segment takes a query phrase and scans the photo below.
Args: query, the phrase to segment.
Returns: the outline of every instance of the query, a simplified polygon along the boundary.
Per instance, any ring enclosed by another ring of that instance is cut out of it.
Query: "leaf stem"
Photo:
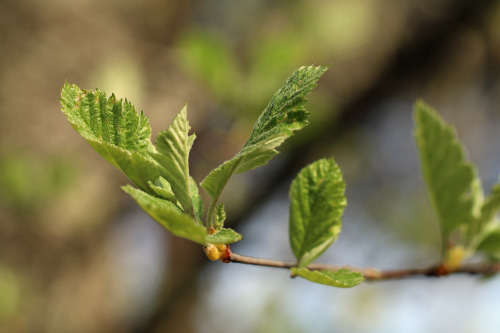
[[[313,263],[306,267],[311,270],[338,270],[343,268],[347,268],[353,271],[361,273],[366,280],[374,281],[375,280],[384,280],[399,279],[418,276],[437,277],[447,276],[451,274],[456,274],[460,273],[464,274],[481,275],[495,274],[500,272],[500,264],[486,264],[464,265],[454,270],[447,269],[445,265],[441,264],[434,265],[422,268],[391,270],[383,271],[372,268],[361,268],[346,266],[339,266],[327,264]],[[231,253],[228,262],[247,264],[267,267],[282,268],[290,269],[297,266],[297,262],[293,261],[284,261],[258,258],[239,255],[235,253]]]

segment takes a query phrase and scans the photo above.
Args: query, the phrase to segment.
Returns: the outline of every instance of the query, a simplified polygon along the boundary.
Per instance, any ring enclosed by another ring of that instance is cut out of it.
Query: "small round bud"
[[[220,253],[216,246],[214,244],[210,244],[204,247],[204,251],[206,255],[210,260],[214,261],[219,259],[220,257]]]
[[[204,247],[204,251],[208,258],[213,261],[221,259],[227,255],[228,246],[224,244],[208,244],[208,245]]]
[[[467,253],[463,246],[454,246],[448,250],[446,254],[445,259],[444,265],[448,271],[455,271],[461,266],[462,262],[467,255]]]

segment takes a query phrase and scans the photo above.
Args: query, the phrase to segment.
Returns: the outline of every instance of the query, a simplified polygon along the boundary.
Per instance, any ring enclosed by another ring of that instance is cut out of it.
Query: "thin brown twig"
[[[439,277],[458,273],[483,275],[494,274],[500,272],[500,264],[465,265],[457,269],[451,270],[442,264],[435,265],[423,268],[393,270],[383,271],[372,268],[359,268],[347,266],[339,266],[317,263],[313,263],[306,267],[311,270],[337,270],[345,268],[361,273],[366,280],[382,280],[399,279],[418,276]],[[297,262],[291,261],[283,261],[250,257],[231,253],[228,262],[247,264],[260,266],[290,269],[297,266]]]

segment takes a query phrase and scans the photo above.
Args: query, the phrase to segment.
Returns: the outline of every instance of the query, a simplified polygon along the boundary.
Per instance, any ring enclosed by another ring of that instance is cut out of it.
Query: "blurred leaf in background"
[[[5,266],[0,262],[0,295],[3,297],[0,297],[0,328],[3,321],[6,321],[18,311],[21,303],[22,292],[21,291],[21,279],[12,270]]]
[[[75,179],[78,175],[76,168],[70,161],[63,157],[56,157],[40,159],[35,154],[17,153],[3,154],[0,158],[0,197],[6,208],[19,215],[32,218],[42,210],[46,208],[45,206],[63,194],[74,183]]]

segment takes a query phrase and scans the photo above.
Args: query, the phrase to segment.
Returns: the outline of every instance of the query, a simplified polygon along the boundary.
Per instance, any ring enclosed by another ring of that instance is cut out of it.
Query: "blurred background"
[[[127,183],[127,179],[98,155],[72,128],[59,109],[59,91],[66,80],[88,89],[98,88],[128,99],[148,116],[154,135],[165,128],[187,101],[189,121],[197,136],[190,159],[192,176],[199,182],[215,166],[234,155],[244,144],[258,115],[291,72],[303,64],[332,65],[310,97],[311,125],[288,141],[269,165],[232,179],[223,195],[230,223],[245,239],[231,247],[235,253],[269,258],[292,259],[287,233],[289,184],[300,168],[320,157],[335,156],[346,178],[348,203],[341,238],[318,261],[386,269],[427,266],[439,260],[439,237],[435,218],[426,199],[413,138],[412,104],[421,97],[454,124],[480,174],[486,191],[497,181],[500,168],[500,1],[451,0],[295,0],[291,1],[233,0],[102,0],[2,0],[0,10],[0,332],[488,332],[496,332],[500,324],[500,278],[485,281],[469,276],[368,283],[353,289],[340,290],[289,277],[287,270],[208,262],[200,246],[171,236],[138,208],[119,186]]]

